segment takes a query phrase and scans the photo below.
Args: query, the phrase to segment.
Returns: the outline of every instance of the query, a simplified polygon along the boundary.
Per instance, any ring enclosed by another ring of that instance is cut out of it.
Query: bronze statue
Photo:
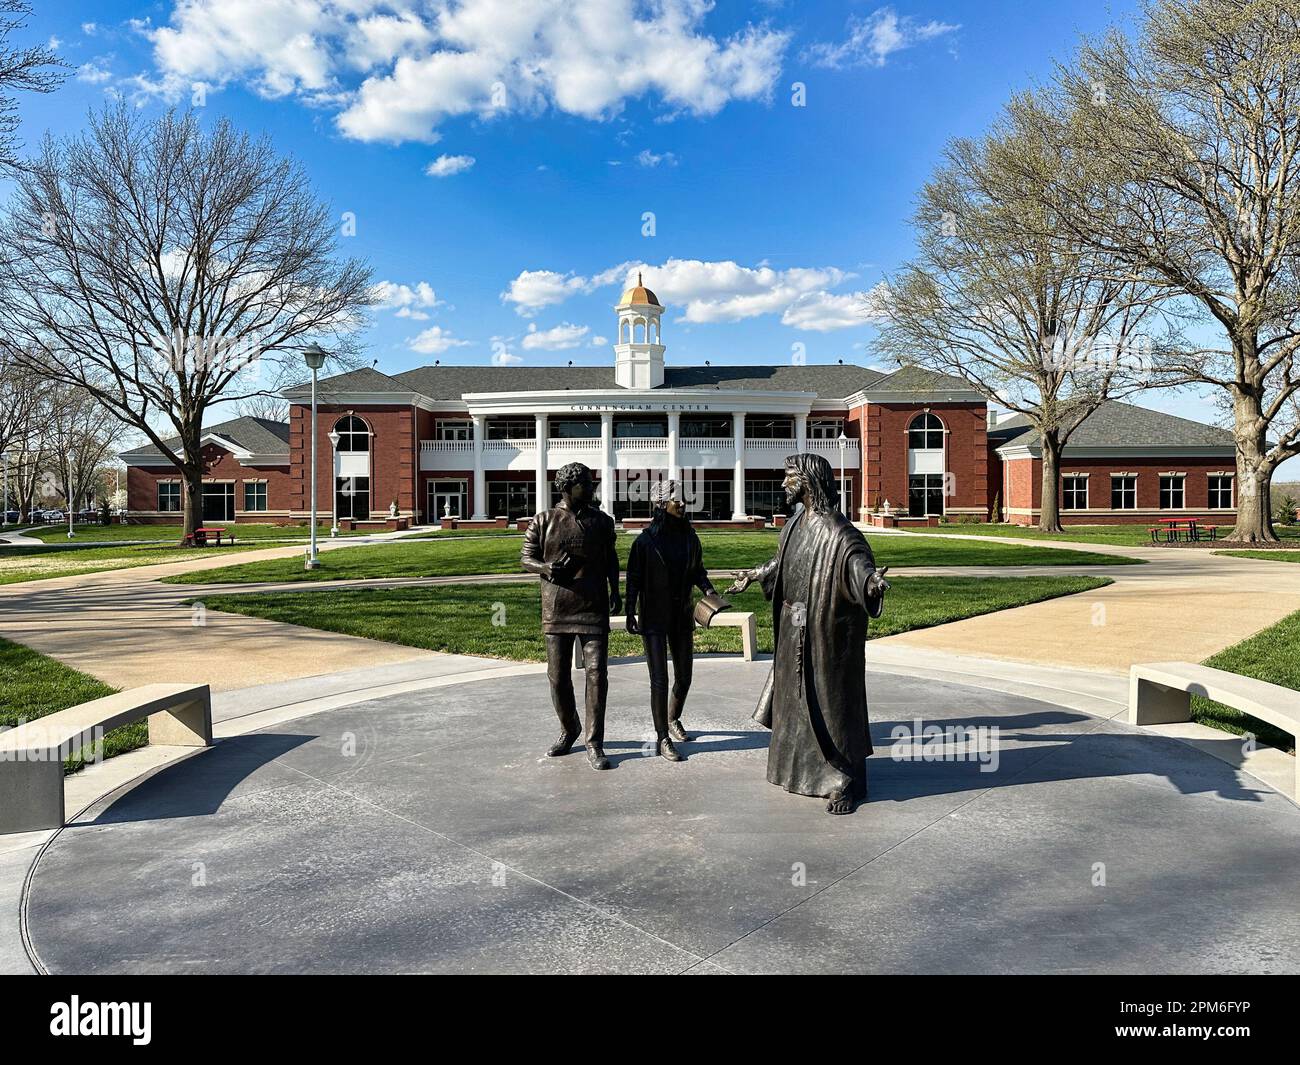
[[[650,677],[651,713],[656,734],[656,753],[670,761],[684,761],[672,741],[686,742],[689,738],[680,720],[691,682],[693,665],[693,634],[692,589],[697,587],[707,595],[716,595],[703,564],[701,543],[687,516],[674,479],[656,483],[651,490],[653,520],[632,544],[627,571],[627,632],[642,636]],[[668,688],[668,657],[670,653],[674,669],[670,702]]]
[[[542,626],[546,638],[548,670],[553,706],[563,728],[559,740],[546,752],[553,757],[568,754],[581,731],[570,672],[575,639],[581,647],[585,678],[586,744],[589,763],[599,771],[611,767],[603,751],[604,723],[608,686],[607,663],[610,613],[622,610],[614,519],[594,506],[594,480],[591,469],[580,463],[569,463],[557,472],[554,485],[563,498],[555,508],[537,514],[528,527],[521,553],[522,568],[542,577]]]
[[[834,472],[825,457],[803,452],[787,458],[784,485],[788,505],[799,507],[782,531],[776,556],[762,566],[740,573],[729,591],[741,592],[756,580],[773,604],[775,660],[753,717],[772,731],[767,767],[767,780],[797,794],[824,797],[831,814],[848,814],[867,796],[866,759],[871,753],[865,686],[865,645],[868,617],[879,618],[888,586],[863,535],[837,510]]]

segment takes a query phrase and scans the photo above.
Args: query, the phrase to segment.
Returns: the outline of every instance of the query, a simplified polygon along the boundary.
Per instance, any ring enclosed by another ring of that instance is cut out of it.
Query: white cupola
[[[654,293],[643,286],[640,273],[638,273],[638,284],[624,293],[616,308],[618,315],[618,337],[614,346],[616,355],[616,385],[631,389],[649,389],[662,386],[664,379],[664,346],[661,342],[660,319],[663,309]]]

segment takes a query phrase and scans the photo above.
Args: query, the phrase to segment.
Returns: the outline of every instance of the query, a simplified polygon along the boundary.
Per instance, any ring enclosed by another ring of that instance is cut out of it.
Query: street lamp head
[[[307,366],[313,370],[318,370],[323,366],[327,357],[327,352],[314,342],[307,345],[302,349],[302,353]]]
[[[336,449],[341,438],[340,433],[336,430],[332,430],[328,435],[328,439],[330,440],[332,447]]]

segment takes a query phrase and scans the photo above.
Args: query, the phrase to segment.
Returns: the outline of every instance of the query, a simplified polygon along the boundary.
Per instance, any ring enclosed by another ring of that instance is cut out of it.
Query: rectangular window
[[[267,482],[245,482],[244,487],[244,493],[243,510],[250,512],[261,512],[268,510],[267,497]]]
[[[668,434],[667,419],[646,418],[644,419],[621,419],[614,422],[612,435],[616,438],[666,438]]]
[[[182,509],[181,500],[181,486],[179,482],[159,482],[158,487],[158,511],[163,512],[178,512]]]
[[[233,483],[212,483],[203,485],[202,516],[204,522],[233,522],[235,515],[235,487]]]
[[[925,517],[935,515],[941,515],[944,511],[943,484],[943,475],[936,473],[928,474],[913,474],[909,476],[909,515],[915,517]]]
[[[1208,505],[1211,509],[1231,509],[1233,505],[1233,477],[1229,475],[1211,475],[1208,479],[1209,496]]]
[[[427,519],[431,521],[440,521],[445,517],[468,517],[466,506],[467,481],[431,481],[426,482]]]
[[[534,439],[537,424],[533,418],[499,418],[488,420],[486,427],[486,439],[493,440]]]
[[[1160,476],[1160,509],[1183,509],[1185,505],[1185,476],[1181,475]]]
[[[601,421],[597,419],[552,419],[550,423],[549,432],[552,439],[571,439],[575,438],[586,439],[601,437]]]
[[[793,417],[747,416],[745,420],[745,433],[747,439],[794,439],[794,421]]]
[[[534,482],[489,482],[487,487],[488,501],[488,513],[490,517],[506,516],[512,522],[520,518],[531,517],[537,512],[534,504],[535,486]]]
[[[439,420],[436,426],[436,439],[444,441],[466,441],[472,439],[472,421],[462,421]]]
[[[1112,476],[1111,495],[1111,510],[1136,509],[1136,475],[1123,475],[1121,476]]]
[[[1063,476],[1062,481],[1062,510],[1080,510],[1087,509],[1088,503],[1088,496],[1087,492],[1088,478],[1080,476]]]
[[[368,520],[370,515],[370,496],[369,477],[341,477],[336,479],[336,513],[340,520]]]
[[[777,514],[786,514],[785,494],[782,481],[777,479],[754,479],[745,481],[745,512],[751,515],[761,515],[770,520]]]
[[[683,415],[680,420],[679,435],[684,438],[720,438],[731,439],[733,435],[732,418],[725,416],[691,416]]]
[[[807,438],[812,439],[837,439],[843,430],[844,419],[824,419],[810,419],[807,423]]]

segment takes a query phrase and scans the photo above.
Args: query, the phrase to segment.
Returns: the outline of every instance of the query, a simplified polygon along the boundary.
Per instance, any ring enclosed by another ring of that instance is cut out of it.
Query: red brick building
[[[890,373],[855,365],[666,367],[655,294],[637,286],[620,301],[614,365],[605,367],[427,366],[392,375],[365,368],[319,382],[317,448],[320,513],[359,523],[385,523],[391,512],[422,525],[450,516],[473,520],[526,518],[552,503],[554,473],[567,462],[581,461],[595,471],[603,504],[622,520],[649,516],[649,483],[663,475],[681,479],[694,520],[726,523],[773,516],[783,508],[783,459],[797,450],[821,453],[840,476],[843,507],[857,521],[887,509],[902,523],[987,519],[996,497],[1010,521],[1033,521],[1040,497],[1032,435],[1019,423],[1005,422],[990,433],[987,403],[963,381],[909,366]],[[1072,482],[1070,520],[1144,520],[1163,495],[1172,510],[1205,510],[1231,495],[1232,445],[1219,430],[1113,403],[1083,427],[1065,453],[1070,475],[1095,486],[1114,477],[1136,479],[1119,483],[1119,508]],[[243,418],[213,426],[205,436],[204,521],[305,520],[310,508],[310,388],[287,389],[289,424]],[[143,520],[179,520],[180,480],[149,447],[126,452],[130,511]],[[1162,478],[1184,476],[1181,497]]]

